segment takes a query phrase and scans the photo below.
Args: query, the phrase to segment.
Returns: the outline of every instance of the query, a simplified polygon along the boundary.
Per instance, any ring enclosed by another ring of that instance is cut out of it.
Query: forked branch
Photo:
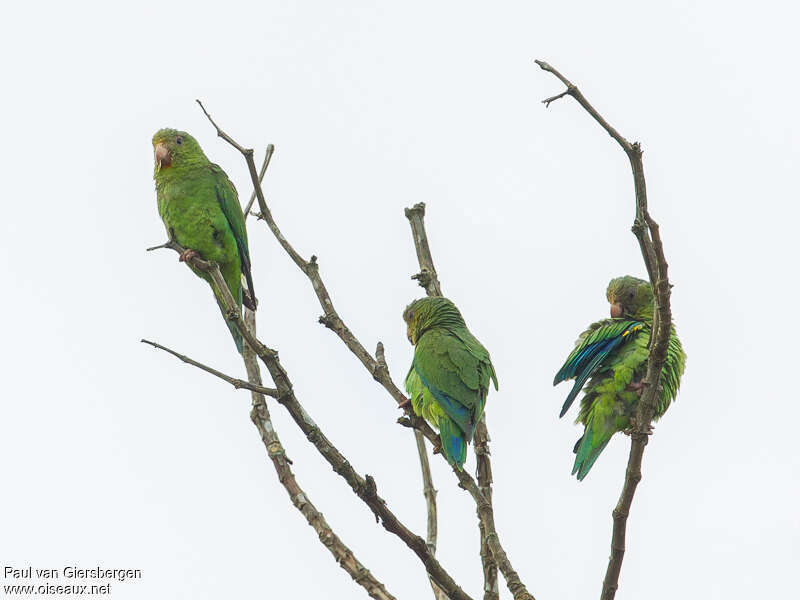
[[[237,327],[246,343],[255,353],[267,368],[277,388],[277,399],[287,410],[308,439],[328,462],[336,473],[344,479],[359,498],[367,505],[384,528],[398,537],[419,557],[429,575],[451,600],[472,600],[469,596],[463,591],[430,552],[424,539],[410,531],[389,509],[385,501],[378,495],[375,480],[370,476],[361,477],[321,430],[300,404],[294,393],[288,373],[279,362],[277,352],[259,341],[245,323],[217,265],[191,255],[186,261],[193,267],[208,274],[219,292],[219,299],[224,310],[225,317]],[[164,245],[179,252],[184,250],[176,242]]]
[[[183,362],[196,367],[217,377],[231,384],[237,389],[247,389],[251,391],[252,402],[251,419],[258,430],[280,482],[286,490],[292,503],[304,517],[317,534],[320,541],[330,552],[339,566],[347,572],[357,584],[363,587],[371,597],[377,600],[396,600],[359,560],[335,533],[298,483],[291,469],[292,462],[286,454],[272,422],[264,396],[277,397],[277,390],[265,387],[261,384],[260,372],[252,349],[246,345],[243,355],[249,381],[245,382],[227,375],[155,342],[143,339],[140,341],[171,354]],[[247,309],[246,318],[251,329],[255,328],[255,313]],[[182,250],[175,242],[170,241],[160,247]]]
[[[631,165],[634,180],[635,202],[635,216],[632,230],[638,241],[654,293],[655,310],[644,390],[637,411],[623,489],[618,502],[612,513],[613,521],[611,552],[601,594],[601,600],[612,600],[615,596],[624,555],[627,520],[637,485],[642,478],[641,467],[644,449],[648,441],[648,434],[656,406],[656,400],[661,393],[659,382],[662,369],[666,359],[672,321],[670,304],[671,286],[668,279],[668,265],[665,257],[658,224],[649,216],[641,147],[638,142],[631,143],[606,121],[588,101],[576,86],[549,64],[537,59],[536,64],[559,79],[567,88],[564,92],[543,101],[547,106],[553,101],[567,95],[572,96],[617,142],[625,152]]]
[[[324,313],[318,321],[338,335],[376,381],[381,384],[398,404],[406,403],[406,398],[392,380],[385,362],[381,364],[368,352],[339,316],[319,272],[319,267],[316,255],[307,261],[297,252],[283,235],[266,203],[255,166],[252,150],[244,148],[219,128],[199,101],[201,107],[218,134],[241,153],[247,162],[261,212],[256,216],[265,222],[289,256],[308,278],[312,285]],[[459,480],[459,485],[469,492],[476,503],[478,514],[485,528],[487,544],[507,582],[515,600],[533,600],[508,559],[496,533],[491,505],[471,476],[462,470],[453,469]],[[438,436],[422,418],[415,416],[409,407],[405,416],[397,421],[404,425],[412,427],[423,434],[437,448],[439,444]],[[430,268],[435,277],[435,270],[431,259]],[[423,226],[421,233],[427,247]],[[434,289],[438,289],[438,279]],[[429,281],[427,285],[435,285]]]

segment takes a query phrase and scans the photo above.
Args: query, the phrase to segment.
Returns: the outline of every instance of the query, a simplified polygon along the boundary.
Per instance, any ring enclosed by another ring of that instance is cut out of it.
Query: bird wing
[[[486,385],[480,386],[479,361],[464,345],[458,338],[446,332],[434,329],[425,332],[417,342],[413,366],[422,382],[445,412],[458,426],[464,433],[466,440],[471,440],[475,426],[482,412],[486,394]]]
[[[220,166],[212,163],[209,168],[214,177],[217,200],[236,241],[241,266],[241,270],[245,277],[250,296],[254,304],[256,303],[251,271],[251,264],[244,218],[236,189]]]
[[[563,405],[559,416],[563,417],[575,399],[585,383],[602,365],[604,361],[618,348],[632,338],[630,336],[645,327],[644,322],[625,320],[610,319],[598,323],[582,334],[578,341],[576,346],[554,378],[554,385],[566,380],[572,379],[576,380]]]
[[[492,381],[496,390],[498,390],[498,383],[496,373],[492,364],[488,350],[476,339],[466,327],[462,327],[449,332],[456,336],[462,342],[464,346],[478,362],[479,384],[488,391],[489,381]],[[472,369],[472,363],[466,361],[460,364],[467,365]]]

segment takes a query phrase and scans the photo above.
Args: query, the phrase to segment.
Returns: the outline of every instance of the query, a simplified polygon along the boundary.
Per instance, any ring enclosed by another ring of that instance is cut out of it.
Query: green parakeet
[[[587,382],[576,423],[585,424],[584,434],[577,442],[573,450],[576,455],[572,474],[582,481],[615,432],[627,430],[631,427],[643,388],[643,380],[646,374],[650,335],[653,321],[653,293],[650,283],[630,276],[612,279],[607,289],[611,318],[594,323],[580,336],[574,349],[554,378],[554,385],[566,380],[576,380],[563,405],[560,416],[564,415]],[[672,326],[665,363],[660,376],[661,395],[658,399],[654,419],[660,419],[676,396],[685,367],[686,355]]]
[[[415,349],[413,361],[405,382],[414,413],[424,418],[439,430],[444,455],[451,464],[461,469],[466,459],[466,446],[472,440],[477,424],[482,417],[491,380],[498,387],[496,375],[488,352],[469,331],[459,311],[451,301],[441,296],[417,299],[404,310],[403,317],[407,325],[407,337]]]
[[[184,262],[190,255],[199,255],[202,259],[217,263],[229,290],[241,310],[243,302],[254,310],[255,303],[246,230],[242,211],[235,187],[221,168],[208,160],[197,141],[188,133],[171,129],[160,129],[152,138],[155,156],[154,180],[157,193],[158,210],[170,237],[186,249],[179,259]],[[242,338],[235,325],[227,323],[240,354],[242,350]],[[219,295],[209,275],[193,269],[197,275],[209,282],[221,309],[222,305]],[[245,295],[242,283],[242,274],[246,280],[249,297]]]

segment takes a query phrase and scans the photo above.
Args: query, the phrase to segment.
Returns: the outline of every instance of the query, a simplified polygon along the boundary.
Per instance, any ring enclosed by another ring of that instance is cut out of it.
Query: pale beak
[[[157,169],[159,172],[162,168],[170,166],[171,162],[169,150],[163,143],[158,143],[155,148],[155,160],[157,165]]]
[[[610,316],[613,318],[621,318],[624,312],[621,304],[617,303],[612,303],[610,306]]]

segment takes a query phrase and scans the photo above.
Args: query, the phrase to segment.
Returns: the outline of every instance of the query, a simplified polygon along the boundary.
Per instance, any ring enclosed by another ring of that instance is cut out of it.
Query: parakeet
[[[242,211],[234,185],[219,166],[209,161],[197,141],[188,133],[172,129],[160,129],[152,138],[155,160],[154,176],[159,213],[171,238],[186,249],[179,259],[183,261],[193,255],[217,263],[228,288],[241,310],[243,302],[254,310],[255,303],[247,236]],[[242,338],[235,326],[227,321],[238,351],[242,353]],[[211,278],[208,274],[193,269],[197,275],[209,282],[221,309],[223,305]],[[241,278],[243,274],[246,280],[249,297],[245,295]]]
[[[555,377],[554,385],[566,380],[576,380],[563,405],[560,416],[564,415],[588,380],[576,423],[584,423],[584,435],[575,444],[573,451],[576,455],[572,474],[582,481],[615,432],[627,430],[631,427],[643,388],[643,380],[646,374],[650,335],[653,321],[653,291],[649,282],[628,275],[610,280],[607,290],[611,318],[594,323],[580,335],[575,347]],[[672,326],[666,360],[660,376],[662,392],[657,404],[654,419],[660,419],[676,396],[685,367],[686,355]]]
[[[449,463],[461,469],[466,459],[467,444],[472,440],[477,424],[482,417],[491,380],[498,390],[497,378],[487,350],[468,330],[460,312],[450,300],[442,297],[429,297],[416,300],[405,309],[403,317],[407,325],[407,335],[411,344],[415,346],[414,358],[406,379],[405,384],[414,412],[439,429],[443,452]]]

